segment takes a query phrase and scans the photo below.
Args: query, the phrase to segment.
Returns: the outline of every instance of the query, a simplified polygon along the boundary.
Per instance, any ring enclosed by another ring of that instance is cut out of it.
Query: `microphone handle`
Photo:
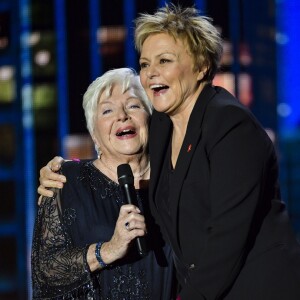
[[[147,255],[147,248],[146,241],[144,237],[137,237],[136,240],[137,249],[140,256],[143,257]]]
[[[126,201],[127,199],[128,204],[132,204],[138,207],[138,205],[135,191],[132,185],[126,183],[122,186],[125,196]],[[147,248],[146,241],[144,237],[136,237],[136,243],[138,252],[141,257],[143,257],[147,255]]]

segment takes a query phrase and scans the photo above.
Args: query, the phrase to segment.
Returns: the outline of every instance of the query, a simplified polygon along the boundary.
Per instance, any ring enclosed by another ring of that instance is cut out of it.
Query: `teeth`
[[[117,133],[117,136],[120,136],[127,133],[132,132],[134,131],[130,129],[125,129],[127,130],[124,130],[120,132]]]
[[[156,84],[155,85],[151,85],[150,87],[151,89],[160,88],[164,87],[166,85]]]

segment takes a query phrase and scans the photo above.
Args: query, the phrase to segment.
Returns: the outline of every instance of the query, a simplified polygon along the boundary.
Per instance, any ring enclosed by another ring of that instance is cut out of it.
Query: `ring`
[[[128,222],[126,222],[125,225],[126,230],[129,231],[130,231],[129,225],[131,224]]]

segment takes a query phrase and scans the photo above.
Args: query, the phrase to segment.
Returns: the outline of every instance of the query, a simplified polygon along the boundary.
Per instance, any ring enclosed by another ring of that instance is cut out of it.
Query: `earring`
[[[101,155],[102,153],[100,149],[97,145],[95,145],[95,149],[97,154],[97,158],[100,160],[101,159]]]

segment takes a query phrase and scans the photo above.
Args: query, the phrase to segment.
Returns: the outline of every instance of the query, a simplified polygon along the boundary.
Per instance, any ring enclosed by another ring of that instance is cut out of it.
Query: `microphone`
[[[136,192],[134,186],[134,177],[131,168],[129,164],[122,164],[117,167],[117,169],[118,181],[124,194],[126,200],[128,204],[132,204],[138,207]],[[137,250],[138,250],[139,255],[143,257],[147,255],[147,250],[146,241],[144,237],[136,237]]]

